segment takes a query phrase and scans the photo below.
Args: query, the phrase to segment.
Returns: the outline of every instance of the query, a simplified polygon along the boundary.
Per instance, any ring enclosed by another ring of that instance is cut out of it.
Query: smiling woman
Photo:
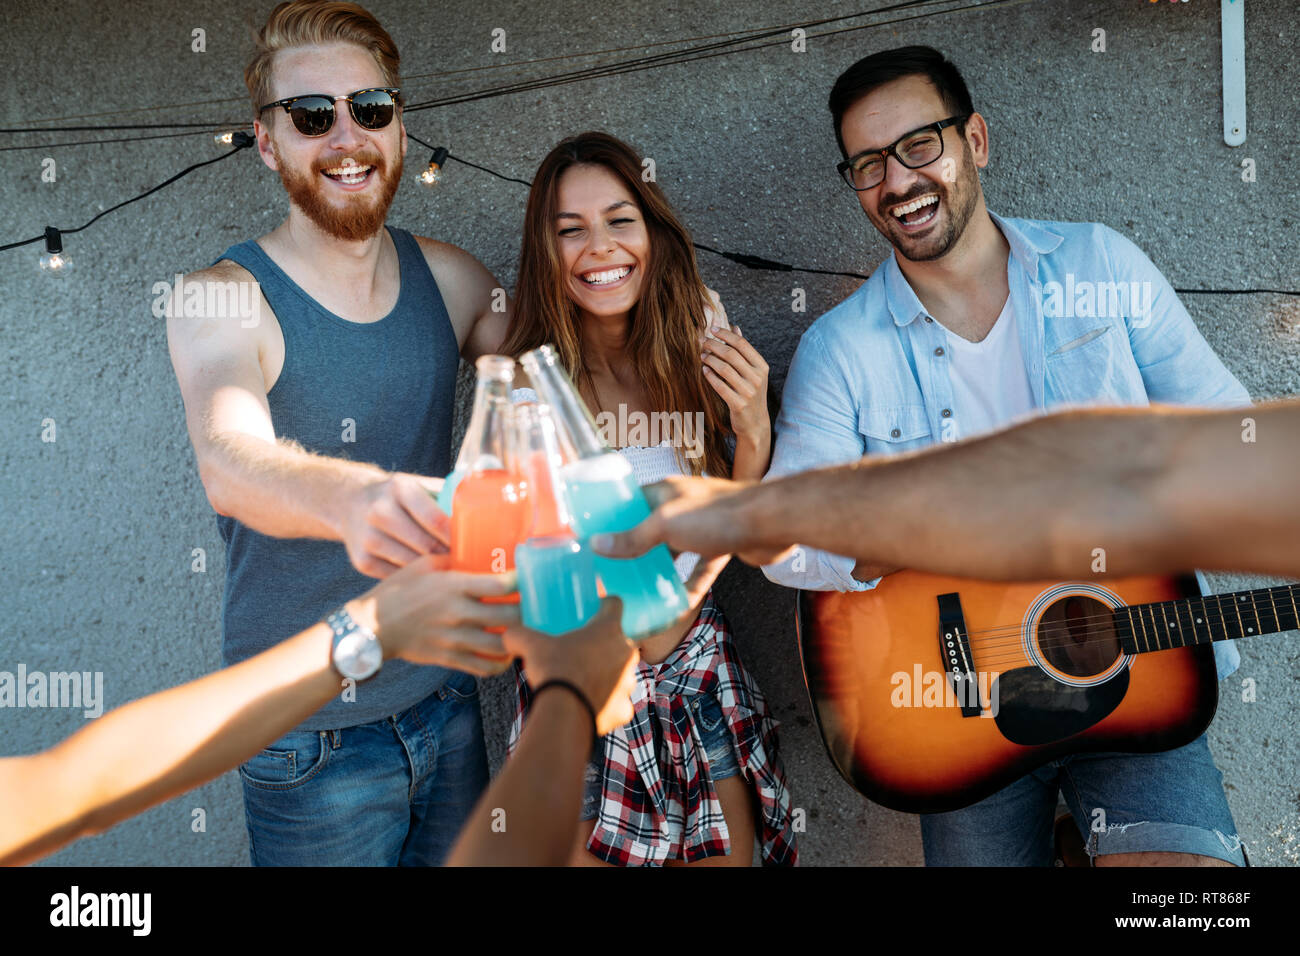
[[[689,235],[656,183],[642,179],[642,159],[630,146],[604,133],[587,132],[561,142],[543,161],[534,181],[525,217],[516,310],[502,351],[515,356],[550,342],[597,420],[669,422],[663,441],[640,447],[629,434],[621,451],[642,485],[681,472],[760,479],[769,461],[771,427],[766,404],[767,364],[737,329],[730,329],[699,275]],[[693,623],[642,640],[632,724],[606,735],[592,756],[575,864],[649,865],[687,863],[751,865],[755,835],[760,836],[764,864],[793,864],[796,858],[790,800],[777,750],[776,728],[760,691],[742,665],[725,618],[709,593],[697,608]],[[516,669],[517,705],[510,746],[518,739],[530,693],[522,670]],[[677,573],[688,576],[693,556],[681,556]]]
[[[723,393],[710,386],[706,363],[701,360],[701,339],[708,329],[708,295],[697,267],[690,238],[656,183],[643,181],[641,159],[629,146],[604,133],[588,132],[564,141],[547,156],[537,173],[527,207],[516,299],[518,320],[512,325],[502,351],[516,355],[550,342],[594,412],[606,408],[617,415],[620,402],[641,410],[684,413],[702,411],[706,417],[706,455],[691,462],[679,462],[692,473],[727,474],[730,470],[728,404]],[[612,345],[612,364],[592,352],[595,340]]]

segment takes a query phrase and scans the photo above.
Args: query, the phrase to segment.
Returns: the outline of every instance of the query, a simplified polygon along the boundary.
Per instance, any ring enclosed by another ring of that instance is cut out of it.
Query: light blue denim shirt
[[[1147,405],[1153,402],[1210,406],[1249,406],[1250,396],[1207,344],[1167,280],[1135,244],[1106,225],[1009,219],[990,214],[1010,246],[1008,282],[1036,410],[1056,410],[1068,405]],[[776,427],[777,439],[768,479],[873,455],[891,455],[961,438],[962,408],[954,406],[944,328],[928,314],[891,255],[854,294],[822,316],[803,334],[789,370]],[[803,547],[786,561],[763,568],[770,581],[811,590],[865,590],[877,584],[853,579],[854,559]],[[1231,641],[1214,646],[1222,677],[1236,669],[1240,656]]]

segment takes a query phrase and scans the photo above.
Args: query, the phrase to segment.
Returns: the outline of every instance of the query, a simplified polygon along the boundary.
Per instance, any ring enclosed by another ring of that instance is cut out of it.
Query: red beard
[[[323,193],[327,187],[320,181],[323,169],[332,167],[337,163],[326,163],[316,166],[307,175],[289,167],[276,152],[280,176],[291,201],[319,228],[328,235],[344,241],[359,241],[371,238],[381,230],[400,181],[403,162],[400,153],[391,172],[378,156],[359,154],[353,156],[359,165],[374,165],[373,175],[379,178],[380,191],[374,197],[352,196],[342,207],[327,201]]]

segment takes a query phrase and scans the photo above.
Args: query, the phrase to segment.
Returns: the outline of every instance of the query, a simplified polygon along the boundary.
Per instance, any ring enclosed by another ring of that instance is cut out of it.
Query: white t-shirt
[[[957,440],[964,440],[1002,427],[1014,420],[1034,412],[1033,399],[1017,327],[1016,315],[1009,296],[1003,309],[986,337],[981,342],[971,342],[947,329],[950,380],[953,392],[952,405]]]

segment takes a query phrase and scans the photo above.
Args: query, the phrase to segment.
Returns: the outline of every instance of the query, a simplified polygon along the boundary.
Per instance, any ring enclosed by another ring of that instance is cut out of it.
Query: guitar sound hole
[[[1114,628],[1111,608],[1092,598],[1071,595],[1052,604],[1038,623],[1036,638],[1042,654],[1053,667],[1073,677],[1088,677],[1104,671],[1120,656],[1121,650]]]

